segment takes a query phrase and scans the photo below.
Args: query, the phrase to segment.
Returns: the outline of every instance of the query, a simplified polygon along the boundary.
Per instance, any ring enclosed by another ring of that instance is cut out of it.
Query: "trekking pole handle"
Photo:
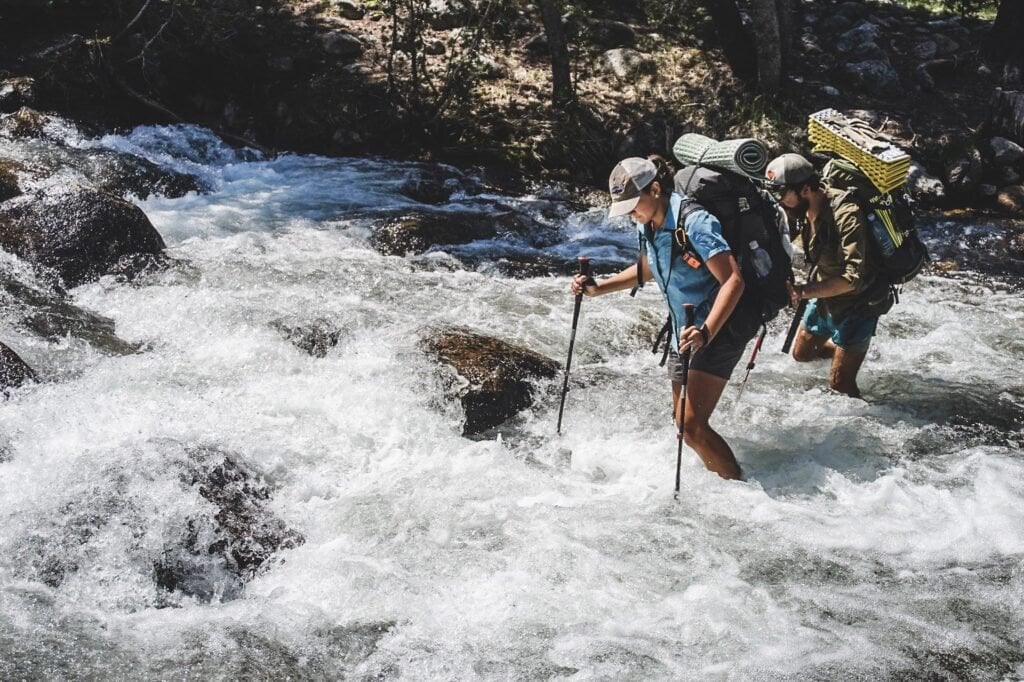
[[[591,259],[585,256],[581,256],[577,258],[579,265],[579,273],[586,276],[590,276],[591,272]]]

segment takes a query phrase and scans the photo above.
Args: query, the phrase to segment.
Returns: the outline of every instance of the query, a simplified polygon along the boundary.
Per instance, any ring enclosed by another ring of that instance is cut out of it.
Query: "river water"
[[[0,672],[3,679],[893,679],[1024,679],[1024,348],[1020,261],[1006,260],[997,225],[940,223],[924,229],[932,249],[948,258],[970,249],[957,273],[925,273],[905,288],[902,302],[883,321],[860,377],[866,402],[827,393],[825,365],[797,365],[779,352],[788,319],[774,324],[740,403],[735,402],[741,363],[713,421],[737,452],[748,481],[723,482],[685,452],[679,501],[672,500],[675,450],[668,386],[644,335],[663,317],[657,288],[584,301],[562,437],[555,437],[559,381],[543,386],[536,406],[482,439],[463,438],[459,408],[443,400],[436,366],[416,346],[430,324],[464,325],[564,361],[573,309],[566,276],[510,277],[509,257],[571,261],[577,254],[594,255],[605,270],[628,265],[636,254],[630,227],[604,222],[602,209],[575,210],[544,187],[517,197],[479,187],[451,168],[453,198],[443,206],[424,206],[402,193],[403,181],[425,168],[420,164],[294,156],[262,161],[229,149],[200,128],[144,128],[75,144],[135,152],[203,178],[211,193],[138,201],[165,239],[175,265],[130,284],[107,278],[72,291],[76,304],[113,319],[120,337],[144,347],[137,355],[108,355],[76,339],[44,342],[4,323],[4,337],[44,378],[0,404]],[[306,540],[280,551],[241,590],[167,600],[154,577],[154,562],[181,535],[184,520],[209,502],[179,480],[181,452],[197,446],[230,451],[269,485],[271,511]],[[368,242],[379,216],[408,210],[463,211],[501,204],[534,217],[544,235],[506,236],[414,257],[382,256]],[[339,329],[339,343],[320,359],[296,349],[278,327],[320,319]],[[70,567],[55,586],[38,573],[40,546]]]

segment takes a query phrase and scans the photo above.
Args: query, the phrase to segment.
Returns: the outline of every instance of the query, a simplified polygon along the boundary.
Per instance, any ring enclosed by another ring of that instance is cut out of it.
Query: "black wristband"
[[[698,330],[701,335],[703,341],[703,345],[707,346],[710,340],[709,336],[709,332],[706,324],[702,324]]]

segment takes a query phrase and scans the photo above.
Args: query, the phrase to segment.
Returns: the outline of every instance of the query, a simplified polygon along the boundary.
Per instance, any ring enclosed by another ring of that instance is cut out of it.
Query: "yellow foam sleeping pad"
[[[825,151],[834,153],[856,164],[881,193],[889,192],[905,183],[910,169],[911,157],[863,121],[847,117],[833,109],[826,109],[810,115],[808,126],[809,139],[814,145],[814,151]]]

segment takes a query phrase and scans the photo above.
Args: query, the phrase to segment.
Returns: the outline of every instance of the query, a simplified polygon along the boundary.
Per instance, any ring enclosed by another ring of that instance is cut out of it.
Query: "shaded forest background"
[[[213,128],[230,140],[269,149],[340,155],[376,154],[498,167],[511,174],[544,176],[601,186],[611,165],[621,156],[668,150],[677,135],[691,130],[715,137],[758,136],[777,151],[804,150],[806,114],[828,106],[859,113],[899,139],[937,176],[994,133],[1014,137],[1015,112],[993,115],[993,103],[1021,86],[1023,3],[956,0],[883,3],[782,0],[593,0],[584,2],[496,0],[388,0],[299,2],[284,0],[5,0],[0,3],[0,105],[5,112],[24,106],[61,113],[102,128],[191,121]],[[840,44],[865,21],[880,29],[845,51]],[[850,64],[887,64],[891,73],[852,73]]]

